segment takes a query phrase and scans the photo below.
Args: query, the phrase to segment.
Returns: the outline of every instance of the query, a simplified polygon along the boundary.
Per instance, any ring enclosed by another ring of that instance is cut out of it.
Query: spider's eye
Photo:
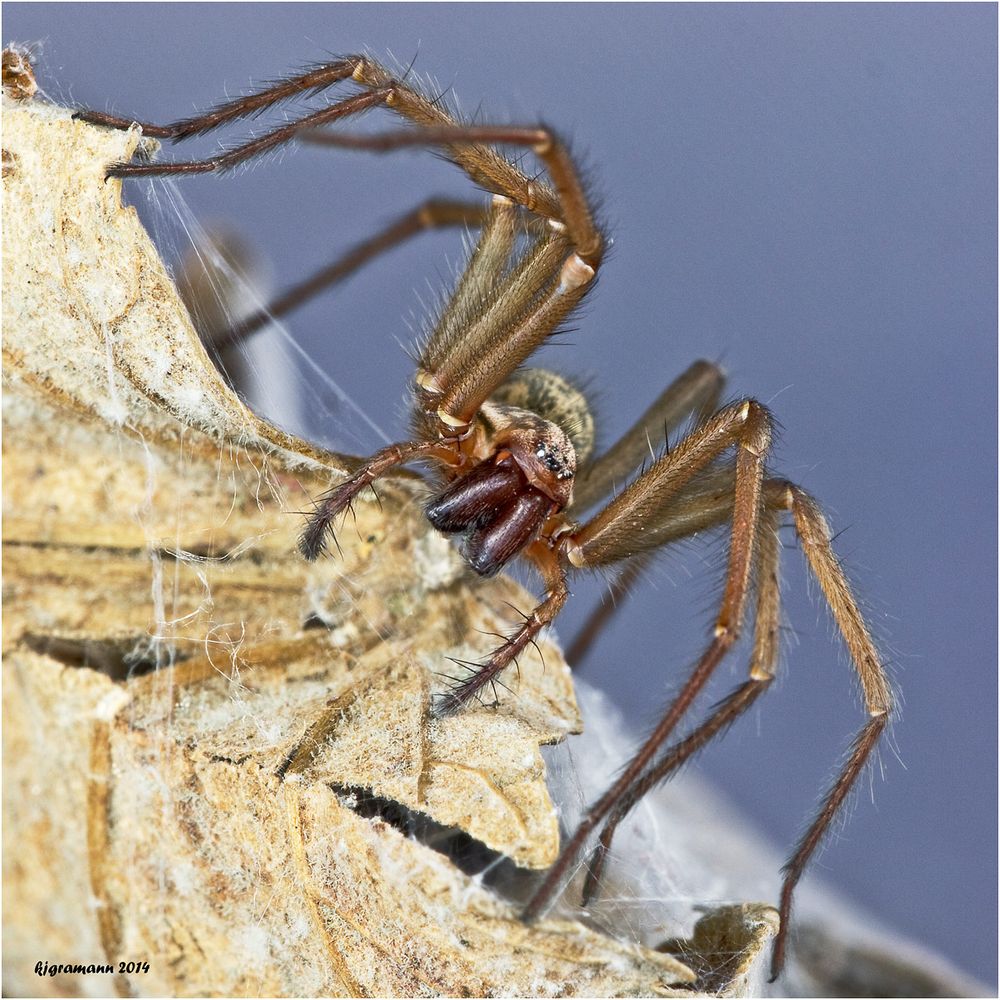
[[[535,453],[538,458],[542,460],[548,469],[554,472],[558,472],[561,468],[563,463],[560,460],[559,456],[554,452],[550,451],[544,442],[540,442]]]
[[[536,448],[535,453],[536,457],[543,461],[546,467],[556,475],[557,479],[567,479],[572,477],[573,473],[567,466],[565,459],[562,455],[554,451],[549,450],[548,446],[543,442],[539,442]]]

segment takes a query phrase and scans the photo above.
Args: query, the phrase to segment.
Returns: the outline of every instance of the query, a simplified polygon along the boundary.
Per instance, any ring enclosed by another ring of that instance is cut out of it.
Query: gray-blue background
[[[880,915],[990,981],[996,977],[996,118],[996,8],[992,5],[666,6],[34,5],[4,4],[4,40],[42,41],[40,77],[51,96],[161,122],[309,62],[365,47],[410,62],[495,119],[532,122],[540,116],[571,138],[602,198],[615,248],[568,346],[549,350],[548,361],[592,380],[606,442],[622,431],[664,384],[697,356],[723,359],[733,391],[771,403],[783,426],[775,464],[820,497],[841,535],[837,542],[892,663],[904,703],[894,734],[900,758],[885,748],[873,806],[866,789],[817,869]],[[796,631],[780,688],[698,764],[778,840],[791,843],[862,716],[847,663],[807,595],[798,552],[787,552],[787,618]],[[265,249],[282,285],[431,193],[468,193],[458,173],[424,153],[381,159],[303,149],[231,177],[187,179],[183,192],[198,217],[230,220]],[[394,434],[403,433],[400,400],[409,365],[396,339],[410,339],[404,322],[458,254],[454,233],[424,237],[290,320],[295,337]],[[697,651],[711,620],[712,584],[720,575],[718,546],[706,570],[694,555],[665,558],[608,633],[585,669],[635,719],[637,737]],[[559,629],[567,638],[599,591],[582,580]],[[335,419],[316,411],[313,429],[338,443]],[[744,672],[736,657],[712,691],[719,695]]]

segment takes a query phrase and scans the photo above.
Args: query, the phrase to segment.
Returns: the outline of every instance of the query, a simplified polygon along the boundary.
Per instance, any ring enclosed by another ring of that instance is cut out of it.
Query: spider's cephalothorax
[[[533,430],[515,429],[508,434],[500,450],[454,482],[426,506],[426,513],[430,522],[442,532],[465,533],[462,553],[479,575],[491,576],[537,536],[548,517],[563,510],[571,498],[575,457],[568,442],[555,425],[549,425],[547,436],[541,437]],[[559,442],[567,448],[564,453],[557,450]]]
[[[469,470],[459,474],[425,506],[429,522],[442,532],[463,534],[461,552],[475,571],[484,576],[492,575],[542,533],[547,521],[571,505],[579,448],[585,461],[592,447],[593,423],[583,395],[560,375],[541,369],[522,370],[482,405],[467,439],[459,447],[475,462]],[[569,426],[576,433],[567,433],[562,426]],[[513,405],[506,400],[516,400],[523,405]]]
[[[591,834],[602,828],[585,883],[585,899],[595,894],[615,829],[642,796],[722,732],[767,689],[775,673],[781,624],[778,528],[789,517],[858,673],[868,717],[786,868],[771,973],[781,970],[794,887],[887,726],[893,700],[877,649],[831,545],[830,532],[816,502],[799,486],[765,475],[772,421],[765,408],[748,398],[717,409],[723,378],[716,365],[698,361],[665,389],[627,433],[602,455],[592,456],[593,422],[581,394],[556,374],[520,367],[573,312],[594,285],[605,243],[572,159],[559,137],[545,127],[467,125],[365,56],[348,56],[172,125],[142,127],[146,135],[175,141],[262,112],[290,97],[312,94],[351,79],[361,90],[204,161],[114,164],[108,175],[120,177],[199,173],[231,166],[292,139],[379,152],[424,145],[438,148],[492,196],[487,206],[432,198],[322,272],[228,332],[221,342],[236,342],[403,239],[434,226],[464,225],[481,230],[472,256],[418,357],[411,440],[381,449],[321,499],[302,536],[301,551],[311,560],[323,553],[334,521],[360,492],[398,465],[416,460],[437,467],[441,485],[426,510],[437,529],[461,535],[464,556],[475,571],[488,576],[520,552],[540,572],[546,596],[489,657],[436,702],[441,715],[473,703],[558,614],[568,596],[567,577],[573,570],[623,565],[614,589],[622,596],[641,565],[658,547],[715,527],[728,526],[729,550],[721,604],[704,651],[660,721],[605,794],[591,807],[522,917],[533,920],[548,905]],[[748,619],[753,627],[748,677],[682,739],[669,740]],[[365,135],[319,129],[378,106],[389,108],[415,128]],[[531,150],[548,173],[551,186],[523,172],[498,151],[496,144]],[[647,465],[650,440],[693,428]],[[125,129],[133,120],[94,112],[79,113],[92,122]]]

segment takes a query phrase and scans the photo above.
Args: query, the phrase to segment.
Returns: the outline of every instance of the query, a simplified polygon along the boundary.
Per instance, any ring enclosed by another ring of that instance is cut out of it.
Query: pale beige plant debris
[[[777,932],[779,927],[778,911],[773,908],[756,903],[718,907],[699,920],[690,939],[674,939],[664,943],[662,949],[684,958],[698,974],[698,983],[711,992],[727,997],[747,995],[750,990],[750,979],[755,970],[756,958]]]
[[[448,656],[475,661],[510,624],[509,604],[529,608],[532,598],[506,579],[478,580],[422,518],[414,478],[391,479],[376,502],[360,501],[338,556],[308,565],[295,554],[301,509],[355,462],[296,440],[252,414],[216,373],[134,211],[120,204],[120,183],[103,179],[107,164],[128,159],[141,137],[78,123],[65,110],[26,100],[4,106],[4,584],[4,984],[7,994],[264,995],[664,995],[694,981],[681,961],[561,919],[523,926],[514,907],[460,870],[449,851],[407,836],[397,817],[427,818],[446,842],[457,831],[524,868],[544,868],[557,857],[558,827],[539,750],[581,727],[569,675],[557,647],[546,641],[522,658],[515,696],[450,718],[433,721],[428,708]],[[112,975],[35,976],[38,962],[112,963]],[[748,961],[764,946],[757,916],[734,924],[734,947]]]

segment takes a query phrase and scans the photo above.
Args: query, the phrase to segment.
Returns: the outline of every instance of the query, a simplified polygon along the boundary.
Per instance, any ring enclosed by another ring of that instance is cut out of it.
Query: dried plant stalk
[[[538,750],[581,727],[569,675],[557,647],[547,642],[521,660],[518,692],[500,706],[433,721],[427,708],[444,656],[477,659],[527,596],[507,579],[475,580],[421,514],[412,479],[387,481],[379,504],[360,502],[338,558],[307,565],[293,554],[303,508],[354,460],[322,451],[265,423],[231,393],[205,354],[165,269],[105,166],[130,156],[141,137],[75,123],[68,111],[26,100],[4,109],[5,622],[4,639],[4,977],[6,993],[178,995],[670,994],[695,980],[689,964],[562,919],[523,926],[515,908],[460,871],[453,848],[406,836],[397,817],[422,817],[451,846],[458,832],[526,869],[547,867],[558,853],[558,826]],[[748,966],[773,931],[772,912],[758,907],[715,918],[710,947],[737,955],[717,991],[744,989]],[[112,966],[109,974],[69,972],[37,979],[37,962]]]

